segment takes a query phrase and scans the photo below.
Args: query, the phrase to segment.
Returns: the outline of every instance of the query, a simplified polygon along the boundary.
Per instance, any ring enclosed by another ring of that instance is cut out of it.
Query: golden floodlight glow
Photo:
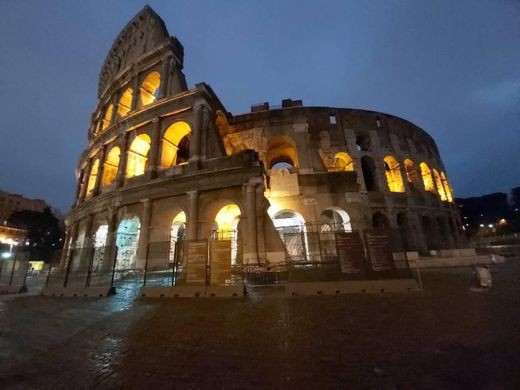
[[[413,161],[409,159],[405,159],[404,162],[405,169],[408,182],[417,186],[420,184],[420,180],[418,172],[414,162]]]
[[[421,164],[420,162],[420,167],[423,181],[424,187],[426,191],[435,192],[435,187],[433,181],[432,174],[430,169],[426,163],[422,162]]]
[[[144,174],[145,172],[147,157],[150,147],[151,141],[149,136],[145,134],[139,134],[134,140],[130,146],[128,153],[126,176],[128,178],[139,176]]]
[[[442,201],[447,201],[448,199],[445,192],[441,178],[437,170],[435,169],[433,169],[433,175],[437,189],[438,192]]]
[[[95,187],[97,177],[99,169],[99,159],[96,159],[93,164],[91,168],[90,174],[87,187],[86,196],[90,196],[93,192]]]
[[[278,135],[271,138],[269,141],[268,149],[266,155],[269,170],[276,164],[282,162],[287,163],[294,167],[298,167],[298,156],[296,146],[294,142],[290,137]]]
[[[161,163],[161,167],[165,168],[169,168],[186,161],[189,154],[189,136],[191,132],[190,126],[185,121],[179,121],[172,124],[166,131],[162,140]]]
[[[384,158],[385,168],[385,172],[388,186],[391,192],[405,192],[405,191],[399,164],[396,159],[392,156],[387,156]]]
[[[182,211],[178,213],[174,219],[173,218],[172,224],[181,223],[186,223],[186,215],[184,211]]]
[[[453,202],[453,198],[452,189],[450,185],[444,172],[441,172],[440,174],[443,186],[444,186],[445,191],[447,199],[449,202]]]
[[[335,155],[334,169],[341,171],[354,171],[354,165],[353,160],[349,154],[345,152],[340,152]]]
[[[238,223],[238,219],[241,214],[240,210],[238,206],[234,204],[230,204],[221,208],[215,217],[215,221],[220,232],[223,232],[224,236],[227,233],[231,234],[231,232],[237,228]],[[226,239],[227,237],[222,236]]]
[[[123,117],[124,117],[130,112],[131,108],[133,95],[133,91],[131,88],[127,88],[123,93],[121,96],[118,106],[118,116],[122,118]]]
[[[154,72],[149,73],[143,82],[141,86],[140,92],[141,98],[141,106],[145,106],[150,104],[154,102],[157,98],[159,88],[160,84],[160,76],[159,72],[154,71]]]
[[[116,146],[111,148],[106,158],[104,166],[102,181],[102,186],[105,187],[111,185],[115,180],[117,176],[118,169],[120,161],[120,156],[121,152],[119,147]]]
[[[112,119],[113,111],[113,106],[111,103],[107,108],[103,119],[102,130],[106,129],[110,124]]]

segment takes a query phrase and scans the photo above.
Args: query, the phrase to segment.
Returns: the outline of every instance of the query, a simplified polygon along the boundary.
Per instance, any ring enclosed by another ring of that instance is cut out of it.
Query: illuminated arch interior
[[[237,262],[238,246],[238,225],[241,213],[239,207],[234,204],[228,204],[219,210],[215,218],[215,222],[217,226],[217,238],[225,240],[231,240],[231,264],[235,266]]]
[[[131,144],[128,152],[128,156],[126,173],[126,177],[130,178],[142,175],[145,173],[147,158],[150,147],[151,141],[149,136],[145,134],[139,134],[134,140]]]
[[[426,191],[435,192],[435,188],[433,180],[431,171],[427,164],[423,162],[420,165],[421,173],[424,186],[424,187]]]
[[[99,226],[94,235],[94,251],[92,265],[92,272],[98,272],[102,267],[104,255],[104,251],[106,244],[108,232],[108,224],[103,224]]]
[[[442,201],[447,201],[448,199],[445,192],[444,187],[442,182],[441,177],[436,169],[433,169],[433,175],[436,187],[437,187],[437,191]]]
[[[191,130],[190,126],[186,122],[180,121],[171,125],[164,134],[162,142],[161,167],[165,168],[169,168],[188,161],[189,157],[190,140]]]
[[[305,225],[305,221],[302,215],[292,210],[281,210],[274,215],[272,219],[274,225],[280,236],[286,248],[288,256],[293,260],[297,261],[306,260],[306,253],[308,253],[308,244],[307,233]]]
[[[403,192],[405,191],[399,164],[395,158],[391,156],[387,156],[384,158],[385,168],[385,172],[388,186],[391,192]]]
[[[102,130],[106,129],[110,124],[112,119],[113,111],[113,106],[111,103],[106,109],[105,114],[103,118],[102,125]]]
[[[170,238],[170,246],[169,259],[170,263],[173,263],[178,255],[179,246],[184,237],[185,228],[186,220],[186,215],[184,211],[179,212],[172,221],[171,227]]]
[[[91,196],[95,188],[98,173],[99,169],[99,159],[96,159],[93,164],[91,168],[86,192],[86,196]]]
[[[131,269],[135,268],[137,249],[140,231],[140,223],[139,218],[136,216],[132,218],[122,220],[117,229],[116,242],[117,249],[116,269]]]
[[[444,172],[441,172],[440,175],[441,175],[441,179],[443,184],[447,199],[449,202],[453,202],[453,198],[452,189],[450,185]]]
[[[404,165],[408,182],[417,187],[420,185],[420,178],[415,164],[412,160],[408,159],[404,159]]]
[[[154,72],[149,73],[143,82],[140,89],[141,102],[141,106],[145,106],[150,104],[154,102],[158,97],[159,88],[160,84],[160,76],[159,72],[154,71]]]
[[[295,167],[298,166],[298,159],[296,147],[294,142],[289,136],[275,136],[269,140],[268,149],[266,155],[268,169],[276,168],[275,169]],[[283,163],[283,165],[279,164]]]
[[[118,116],[122,118],[123,117],[124,117],[130,112],[131,108],[133,95],[133,91],[131,88],[127,88],[123,93],[119,101],[118,108]]]
[[[120,160],[120,156],[121,152],[119,147],[115,146],[116,147],[112,147],[107,155],[104,165],[103,175],[102,180],[102,186],[105,187],[111,185],[115,180],[117,176]]]
[[[350,220],[350,217],[346,211],[336,207],[332,207],[334,208],[329,208],[323,211],[321,215],[321,219],[324,224],[323,224],[320,231],[338,231],[351,232],[352,228]]]
[[[340,171],[354,171],[354,165],[352,157],[347,153],[345,152],[340,152],[335,155],[334,169]]]

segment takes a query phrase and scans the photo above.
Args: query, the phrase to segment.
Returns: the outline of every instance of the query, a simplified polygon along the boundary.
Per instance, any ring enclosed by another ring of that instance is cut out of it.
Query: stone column
[[[80,193],[80,200],[84,200],[85,199],[88,185],[89,178],[90,178],[92,163],[92,159],[89,159],[85,169],[85,173],[84,175],[83,182]]]
[[[101,149],[99,156],[99,164],[98,173],[96,179],[96,181],[93,192],[93,196],[94,196],[98,195],[100,191],[101,185],[104,169],[105,163],[104,165],[106,150],[107,146],[105,144]]]
[[[126,172],[127,159],[128,153],[127,154],[128,144],[128,132],[123,133],[123,140],[121,146],[121,153],[119,166],[117,175],[116,180],[116,186],[119,187],[123,186],[124,184]]]
[[[171,75],[173,67],[173,60],[171,56],[168,56],[163,59],[161,75],[160,93],[159,98],[163,98],[167,96],[168,96],[169,92],[170,75]]]
[[[110,122],[109,127],[113,125],[117,121],[118,117],[118,108],[120,96],[120,92],[118,91],[113,95],[112,100],[112,105],[113,109],[112,116]]]
[[[308,123],[299,123],[293,125],[295,135],[294,139],[296,146],[298,157],[298,172],[304,174],[313,172],[311,151],[309,145]]]
[[[139,98],[140,100],[140,90],[139,75],[135,75],[132,84],[133,93],[132,96],[131,111],[133,111],[139,108],[140,103]]]
[[[145,199],[140,201],[143,203],[143,210],[140,228],[139,239],[137,251],[136,268],[144,269],[146,262],[147,255],[148,251],[149,235],[149,228],[151,216],[151,203],[150,199]]]
[[[180,65],[177,64],[173,64],[170,85],[170,94],[174,95],[178,94],[187,89],[186,82],[184,77],[182,73],[182,69]]]
[[[110,209],[108,217],[108,228],[106,240],[105,247],[103,262],[101,268],[103,273],[111,272],[113,265],[114,258],[116,254],[117,223],[118,222],[117,213],[117,209]]]
[[[190,152],[189,163],[193,165],[197,166],[197,163],[200,159],[201,152],[200,149],[201,140],[203,107],[202,105],[198,105],[193,108],[194,114],[193,127],[191,137],[190,148]]]
[[[151,143],[150,148],[148,162],[146,170],[146,174],[148,179],[154,179],[157,175],[157,171],[159,167],[160,148],[161,134],[161,126],[160,119],[156,117],[152,121]]]
[[[90,214],[86,217],[85,235],[84,237],[80,255],[80,259],[79,270],[82,271],[87,271],[88,267],[92,255],[93,239],[93,232],[95,220],[94,215]]]
[[[188,214],[187,225],[186,240],[196,240],[198,236],[198,206],[199,192],[195,190],[193,191],[188,191],[187,195],[189,199],[189,207]]]
[[[257,185],[258,184],[249,182],[246,186],[247,193],[246,198],[246,205],[247,239],[247,251],[244,255],[245,264],[259,264],[258,252],[257,229],[257,211],[256,207]]]
[[[70,260],[71,250],[71,245],[76,238],[78,229],[78,223],[71,223],[71,226],[67,230],[67,232],[60,262],[59,269],[66,269]]]

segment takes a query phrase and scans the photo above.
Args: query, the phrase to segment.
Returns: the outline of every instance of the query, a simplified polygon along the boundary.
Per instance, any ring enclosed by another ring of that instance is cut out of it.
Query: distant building
[[[11,247],[23,244],[23,242],[27,234],[27,231],[22,229],[13,228],[5,226],[0,226],[0,244],[6,245]]]
[[[19,194],[8,193],[6,192],[0,191],[0,225],[5,225],[8,219],[13,212],[18,211],[22,211],[26,210],[42,212],[47,206],[46,201],[39,199],[33,199],[27,198]]]

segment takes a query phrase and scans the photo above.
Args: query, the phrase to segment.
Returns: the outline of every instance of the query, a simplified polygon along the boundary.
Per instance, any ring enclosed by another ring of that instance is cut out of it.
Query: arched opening
[[[405,169],[408,182],[411,184],[412,188],[418,189],[420,187],[420,183],[421,183],[419,174],[417,168],[415,164],[412,160],[408,159],[405,159],[404,162]]]
[[[391,192],[403,192],[405,191],[399,164],[396,159],[392,156],[386,156],[384,159],[385,171],[388,187]]]
[[[106,108],[105,113],[102,122],[102,130],[103,130],[110,126],[112,118],[113,112],[113,105],[111,104]]]
[[[437,192],[438,192],[441,199],[441,201],[447,201],[447,198],[442,181],[440,176],[437,170],[435,169],[433,169],[433,177],[437,188]]]
[[[121,118],[125,117],[131,110],[132,103],[133,97],[133,91],[131,88],[127,88],[123,93],[119,101],[118,108],[118,116]]]
[[[329,208],[325,210],[321,213],[321,219],[322,225],[320,229],[322,233],[323,232],[328,231],[332,231],[351,232],[352,228],[350,220],[350,217],[347,212],[342,209],[334,207],[335,208]]]
[[[150,147],[151,141],[149,136],[145,134],[140,134],[132,142],[128,151],[128,155],[126,173],[126,177],[130,178],[142,175],[145,173],[147,158]]]
[[[432,174],[430,169],[426,163],[422,162],[420,165],[421,173],[425,191],[435,192],[435,187],[433,181]]]
[[[421,217],[421,224],[425,241],[426,246],[428,251],[432,250],[437,249],[435,231],[432,222],[430,218],[426,216],[422,216],[424,217]]]
[[[99,159],[96,159],[92,165],[90,172],[86,193],[87,197],[92,195],[95,188],[98,173],[99,169]]]
[[[378,190],[376,175],[375,170],[375,166],[374,162],[371,157],[366,156],[361,157],[361,164],[362,170],[365,186],[367,191],[374,191]]]
[[[162,141],[161,163],[161,167],[168,168],[187,162],[189,158],[191,128],[186,122],[180,121],[172,124],[165,132]]]
[[[372,218],[372,227],[378,229],[389,229],[390,225],[387,217],[383,214],[379,212],[375,212]]]
[[[269,140],[266,156],[268,169],[289,169],[298,166],[298,159],[296,145],[292,139],[287,136],[275,136]]]
[[[117,270],[127,270],[135,268],[137,253],[137,249],[140,231],[140,219],[136,216],[131,218],[122,220],[119,225],[117,230],[116,241],[117,250],[116,267]]]
[[[171,228],[170,241],[169,262],[178,264],[180,259],[180,250],[182,241],[184,238],[185,229],[186,225],[186,215],[184,211],[178,213],[172,221]]]
[[[447,199],[449,202],[453,202],[453,198],[452,191],[451,187],[444,172],[441,172],[440,174],[442,182],[446,195]]]
[[[102,181],[102,187],[106,187],[112,184],[116,179],[118,171],[120,160],[120,156],[121,152],[119,147],[115,146],[116,147],[112,147],[107,155],[104,165]]]
[[[158,98],[160,83],[161,81],[159,72],[155,71],[148,74],[145,79],[141,85],[140,92],[141,102],[141,106],[145,106],[150,104],[154,102]]]
[[[240,209],[236,204],[228,204],[220,209],[216,215],[215,219],[216,229],[216,239],[221,240],[231,240],[231,265],[234,266],[238,264],[238,223],[239,223],[241,214]]]
[[[108,224],[104,224],[99,226],[94,235],[94,241],[93,239],[94,246],[94,250],[92,264],[92,272],[97,272],[103,269],[103,262],[108,232]]]
[[[340,171],[354,171],[354,163],[352,158],[348,153],[344,152],[340,152],[335,155],[334,168],[335,170]]]
[[[305,221],[301,214],[298,213],[291,210],[283,210],[276,213],[272,219],[275,227],[285,245],[287,253],[291,260],[296,261],[304,261],[307,259],[308,247],[307,235],[305,225]]]
[[[370,137],[366,135],[358,135],[356,139],[356,147],[358,151],[370,151],[371,144]]]
[[[401,251],[410,251],[411,249],[410,229],[409,226],[408,218],[405,212],[398,212],[396,219],[396,223],[398,228],[401,245]]]

